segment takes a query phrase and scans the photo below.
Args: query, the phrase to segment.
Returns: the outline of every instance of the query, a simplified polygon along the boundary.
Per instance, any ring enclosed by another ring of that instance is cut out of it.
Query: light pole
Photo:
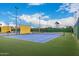
[[[17,13],[19,8],[15,6],[16,11],[16,15],[15,19],[16,17],[15,24],[16,22],[15,30],[16,36],[17,34],[17,26],[18,28],[17,23]]]
[[[40,32],[40,15],[39,17],[39,34]]]

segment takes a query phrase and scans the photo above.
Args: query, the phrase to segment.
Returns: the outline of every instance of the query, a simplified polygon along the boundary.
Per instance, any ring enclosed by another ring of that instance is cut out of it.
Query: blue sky
[[[14,22],[15,20],[14,21],[15,17],[14,17],[16,13],[14,12],[16,11],[14,7],[17,6],[19,8],[18,11],[18,16],[22,16],[23,14],[26,15],[32,15],[36,13],[44,13],[44,16],[48,16],[50,18],[48,19],[46,19],[46,18],[42,20],[49,20],[49,19],[54,20],[56,19],[57,20],[64,18],[72,17],[73,15],[73,14],[66,11],[61,11],[57,12],[57,11],[62,4],[63,3],[48,3],[36,5],[34,5],[26,3],[3,3],[1,4],[0,2],[0,21],[2,21],[6,23],[10,22]],[[20,20],[21,23],[25,24],[28,23],[23,20]],[[34,24],[30,23],[32,24],[30,25],[36,25]],[[27,18],[27,20],[28,20],[28,19]]]
[[[59,7],[59,6],[63,4],[61,3],[48,3],[37,6],[33,5],[34,6],[29,6],[28,3],[5,3],[7,4],[3,3],[1,4],[0,5],[0,11],[1,13],[4,12],[8,12],[9,11],[13,13],[14,15],[15,13],[15,8],[13,7],[17,6],[19,8],[18,13],[19,15],[24,14],[29,14],[40,13],[41,12],[46,13],[44,14],[50,16],[50,18],[55,18],[56,19],[68,17],[72,16],[72,14],[67,13],[69,12],[64,11],[64,14],[61,10],[61,12],[56,12],[56,11]],[[1,16],[3,15],[0,15],[0,17]]]

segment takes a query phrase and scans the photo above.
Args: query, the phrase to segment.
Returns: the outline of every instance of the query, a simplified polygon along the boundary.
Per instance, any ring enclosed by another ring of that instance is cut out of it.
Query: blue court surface
[[[53,33],[47,33],[35,34],[34,33],[32,34],[20,35],[7,36],[4,37],[11,38],[15,38],[16,39],[29,41],[35,42],[44,43],[49,41],[53,39],[61,36],[61,34]]]

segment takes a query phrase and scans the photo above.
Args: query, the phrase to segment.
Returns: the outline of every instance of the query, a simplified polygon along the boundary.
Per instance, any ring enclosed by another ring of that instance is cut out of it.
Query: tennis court
[[[35,42],[44,43],[49,41],[53,39],[61,36],[63,34],[53,33],[39,33],[41,34],[37,33],[38,34],[33,33],[31,34],[22,35],[18,35],[6,36],[4,37],[11,38],[15,38],[16,39],[29,41]]]

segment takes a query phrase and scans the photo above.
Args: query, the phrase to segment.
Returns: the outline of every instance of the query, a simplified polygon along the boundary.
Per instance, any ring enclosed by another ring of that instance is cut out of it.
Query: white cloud
[[[61,22],[60,26],[74,26],[76,22],[74,18],[73,17],[69,17],[67,18],[59,19],[60,23]]]
[[[45,3],[29,3],[28,5],[32,6],[36,6],[44,4]]]
[[[12,13],[13,12],[8,11],[6,14],[11,17],[15,17],[17,16]]]
[[[72,26],[73,27],[74,26],[76,22],[74,18],[72,17],[66,17],[68,18],[56,19],[48,20],[47,23],[48,21],[48,26],[52,27],[56,27],[56,26],[55,22],[58,21],[59,23],[59,28],[68,26]]]
[[[26,22],[30,22],[34,24],[39,24],[39,20],[40,20],[41,24],[45,24],[46,23],[45,20],[42,20],[45,19],[45,17],[47,18],[47,16],[43,16],[44,14],[43,13],[36,13],[32,15],[26,15],[24,14],[19,17],[22,20],[26,21]],[[39,17],[41,18],[39,19]],[[41,19],[41,20],[40,19]]]
[[[63,11],[64,10],[70,12],[68,13],[73,13],[76,17],[77,19],[79,16],[79,3],[65,3],[61,5],[57,11]]]
[[[1,26],[11,26],[15,27],[15,24],[13,22],[9,22],[9,24],[6,24],[6,22],[0,21]]]
[[[7,11],[3,11],[5,12],[1,12],[1,15],[9,17],[15,17],[17,16],[12,13],[13,12]]]
[[[1,26],[7,26],[7,24],[5,22],[1,21],[0,22]]]
[[[44,14],[45,13],[36,13],[31,15],[25,14],[20,15],[22,16],[18,16],[18,19],[23,20],[28,23],[31,23],[35,25],[39,25],[39,20],[40,20],[40,24],[42,28],[45,27],[56,27],[55,21],[56,22],[57,20],[60,24],[59,25],[59,27],[71,26],[74,26],[75,22],[76,22],[74,18],[73,17],[69,17],[60,19],[50,19],[50,17],[49,16]],[[11,23],[10,21],[9,26],[15,26],[15,25],[12,21]],[[8,25],[4,22],[0,22],[0,24],[4,25],[2,26]],[[15,20],[15,18],[14,17],[10,17],[11,20]],[[12,14],[10,12],[7,13]],[[39,18],[40,16],[40,19]]]
[[[73,17],[69,17],[60,19],[50,19],[50,17],[46,15],[43,14],[45,13],[36,13],[32,15],[28,15],[24,14],[20,16],[19,15],[19,19],[23,20],[28,23],[31,23],[35,25],[39,25],[39,20],[40,20],[40,24],[42,28],[49,27],[56,27],[55,21],[56,22],[57,20],[60,24],[59,25],[59,27],[71,26],[75,26],[74,25],[76,22],[74,18]],[[9,22],[9,26],[15,26],[14,22]],[[8,25],[4,22],[0,22],[1,25],[2,23],[2,26],[6,26]],[[40,16],[40,19],[39,18]],[[45,20],[46,19],[48,20]]]
[[[12,22],[11,23],[10,21],[9,26],[11,26],[15,27],[17,25]]]
[[[55,21],[56,22],[57,20],[60,24],[59,25],[59,27],[71,26],[74,26],[75,22],[76,22],[74,18],[72,17],[65,18],[59,19],[55,20],[57,19],[50,19],[50,17],[46,15],[43,14],[45,13],[35,13],[37,14],[30,15],[26,15],[24,14],[19,17],[20,19],[26,21],[26,22],[34,24],[39,25],[39,19],[40,21],[41,28],[42,27],[56,27]],[[44,19],[49,19],[47,21]],[[40,19],[39,18],[40,16]]]
[[[20,19],[26,21],[27,22],[31,22],[33,24],[39,25],[39,19],[40,21],[41,27],[43,25],[44,26],[48,23],[43,19],[48,18],[49,18],[49,16],[45,16],[44,13],[36,13],[32,15],[26,15],[24,14],[19,17]]]

